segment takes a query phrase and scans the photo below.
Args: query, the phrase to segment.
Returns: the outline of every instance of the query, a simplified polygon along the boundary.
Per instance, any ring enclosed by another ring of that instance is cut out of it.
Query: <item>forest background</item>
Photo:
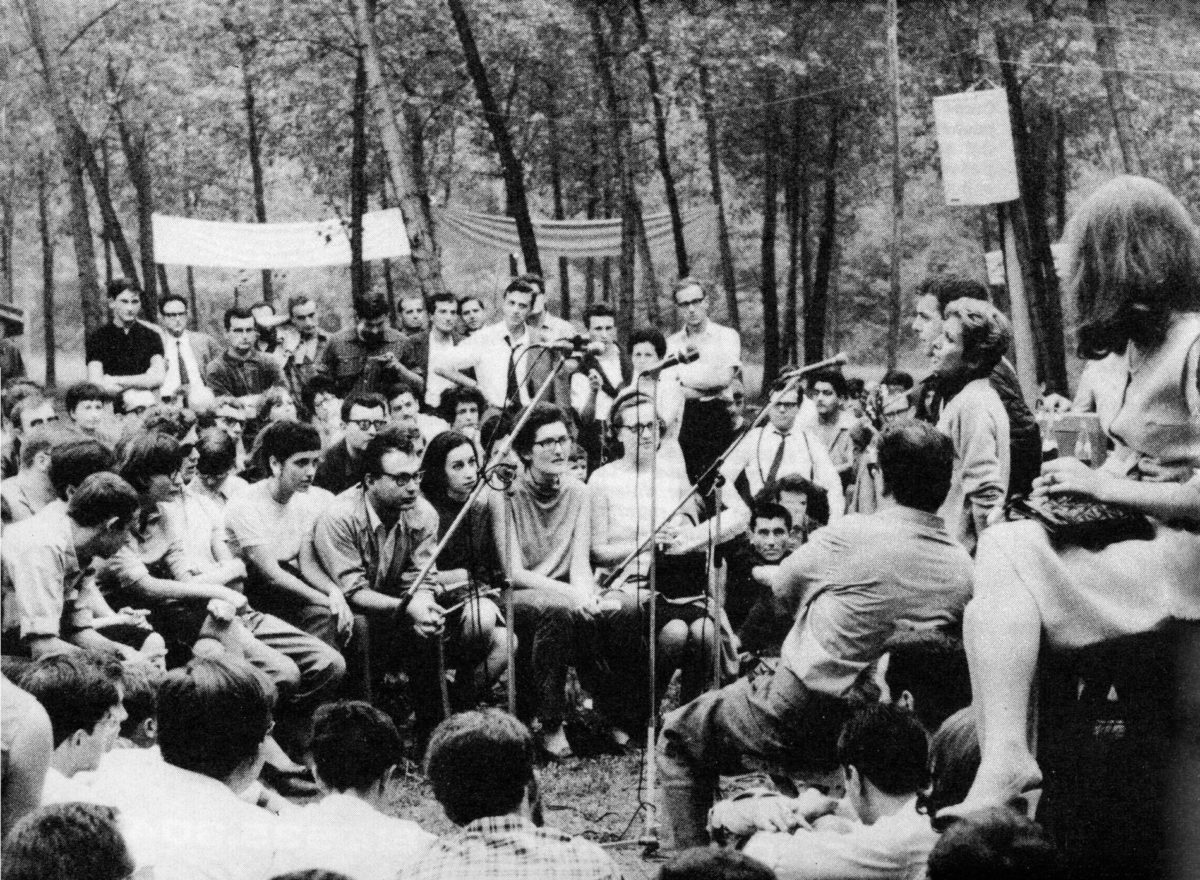
[[[739,327],[749,356],[769,375],[783,362],[811,362],[843,349],[870,379],[889,363],[925,372],[908,330],[913,286],[928,273],[949,270],[984,278],[984,253],[1001,248],[996,208],[947,208],[941,187],[931,98],[982,86],[1007,90],[1023,198],[1010,213],[1033,323],[1038,373],[1051,389],[1066,390],[1074,373],[1071,305],[1062,301],[1049,250],[1078,199],[1114,173],[1143,173],[1162,181],[1194,210],[1200,203],[1200,4],[1197,0],[547,0],[5,0],[0,16],[0,299],[28,309],[26,344],[34,377],[61,382],[82,377],[82,334],[106,319],[102,283],[116,274],[140,279],[149,318],[167,290],[188,296],[198,327],[217,333],[227,305],[308,293],[321,303],[327,328],[346,325],[353,293],[377,289],[390,297],[441,288],[494,301],[515,265],[544,273],[553,310],[577,320],[589,301],[612,301],[623,333],[646,322],[675,327],[670,283],[684,273],[710,281],[713,319]],[[524,233],[519,260],[450,245],[433,229],[409,258],[325,269],[255,272],[154,266],[150,213],[272,223],[340,217],[358,255],[362,212],[398,204],[413,234],[439,205],[513,216]],[[540,259],[527,218],[621,218],[621,256],[586,260]],[[705,231],[652,252],[644,239],[643,217],[710,206],[716,219]]]

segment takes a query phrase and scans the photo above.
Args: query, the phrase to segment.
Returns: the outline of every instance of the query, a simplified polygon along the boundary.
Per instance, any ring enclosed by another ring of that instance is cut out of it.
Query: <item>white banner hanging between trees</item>
[[[349,224],[339,218],[315,222],[258,224],[209,221],[155,214],[153,218],[155,261],[161,264],[254,269],[274,269],[350,265]],[[582,258],[620,255],[621,219],[595,220],[534,220],[539,251],[548,257]],[[458,209],[435,209],[435,220],[443,246],[488,250],[500,254],[521,252],[514,219]],[[409,246],[399,208],[365,213],[363,217],[363,256],[366,261],[408,256]],[[668,213],[644,217],[647,239],[652,250],[671,245],[671,225]],[[682,218],[685,233],[708,235],[715,212],[710,206],[685,213]]]

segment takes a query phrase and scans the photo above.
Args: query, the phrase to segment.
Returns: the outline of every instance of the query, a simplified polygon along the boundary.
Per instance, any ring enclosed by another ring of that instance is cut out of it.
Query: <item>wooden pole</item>
[[[1028,302],[1018,259],[1016,238],[1010,213],[1014,208],[1021,209],[1018,202],[1010,202],[998,206],[998,215],[1002,224],[1004,268],[1011,309],[1017,373],[1022,392],[1027,404],[1032,408],[1036,402],[1038,395],[1036,356]]]

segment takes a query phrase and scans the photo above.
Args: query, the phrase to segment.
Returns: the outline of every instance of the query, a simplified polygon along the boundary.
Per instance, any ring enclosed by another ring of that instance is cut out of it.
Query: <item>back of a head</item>
[[[968,706],[950,715],[936,731],[931,740],[929,765],[931,780],[930,789],[920,797],[920,808],[933,819],[945,807],[962,803],[966,799],[982,761],[973,708]]]
[[[218,427],[209,427],[201,431],[196,447],[199,453],[197,469],[200,474],[213,477],[229,473],[236,465],[236,444],[226,431]]]
[[[349,790],[364,791],[386,777],[387,773],[401,758],[402,743],[394,723],[386,714],[363,701],[342,701],[320,706],[313,716],[313,730],[310,748],[316,773],[322,783],[334,791],[343,792]]]
[[[1,874],[7,880],[123,880],[131,876],[136,866],[119,827],[115,808],[96,804],[71,802],[46,805],[24,817],[13,829],[5,841]]]
[[[928,732],[936,731],[949,716],[971,703],[972,694],[966,656],[961,640],[938,629],[898,629],[885,646],[889,657],[885,676],[893,702],[897,701],[905,690],[912,696],[915,713]]]
[[[16,683],[40,702],[51,721],[54,748],[56,748],[80,730],[90,734],[111,708],[121,702],[121,694],[112,674],[100,659],[85,652],[74,652],[70,654],[51,655],[37,660],[25,669]]]
[[[776,875],[769,867],[737,850],[729,849],[715,849],[708,847],[696,847],[680,852],[661,866],[657,880],[774,880]]]
[[[973,376],[987,376],[1002,359],[1012,341],[1012,327],[1007,317],[989,302],[968,298],[961,298],[952,302],[945,310],[945,320],[955,318],[960,322],[963,367]]]
[[[256,755],[272,724],[272,712],[276,696],[274,687],[264,675],[245,662],[222,657],[192,659],[186,666],[169,671],[158,689],[158,737],[163,758],[170,764],[220,780],[228,776],[243,763]]]
[[[837,748],[839,764],[844,767],[855,766],[861,776],[885,794],[892,796],[914,795],[925,787],[928,776],[928,742],[926,732],[912,712],[894,704],[878,703],[863,707],[847,721],[840,734]]]
[[[882,433],[878,445],[878,460],[885,485],[896,502],[902,505],[931,513],[938,510],[948,494],[953,474],[954,454],[952,440],[930,424],[912,419],[902,419],[889,424]]]
[[[535,749],[533,739],[527,727],[511,715],[494,707],[454,715],[440,723],[433,733],[426,752],[425,770],[437,799],[450,819],[458,825],[465,825],[479,818],[504,815],[517,811],[533,775]]]
[[[1060,880],[1066,877],[1063,861],[1056,848],[1040,826],[1019,813],[1005,807],[993,807],[969,815],[951,825],[940,837],[929,857],[927,873],[928,880]]]
[[[384,317],[390,316],[391,311],[387,300],[384,296],[371,295],[355,299],[354,304],[354,311],[357,319],[365,321],[372,321]]]
[[[139,498],[135,489],[121,477],[108,472],[100,472],[87,477],[72,495],[67,504],[67,515],[79,525],[90,528],[115,520],[119,523],[126,523],[132,519],[139,507]]]
[[[64,442],[55,446],[51,453],[51,463],[49,478],[56,494],[62,500],[67,500],[67,488],[80,486],[89,475],[104,471],[112,471],[116,464],[115,455],[108,447],[94,439],[78,439]]]

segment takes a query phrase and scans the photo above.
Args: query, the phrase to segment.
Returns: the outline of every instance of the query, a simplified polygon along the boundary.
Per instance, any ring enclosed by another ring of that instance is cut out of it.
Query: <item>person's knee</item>
[[[347,668],[345,659],[341,653],[321,642],[319,647],[314,647],[311,657],[306,664],[305,676],[308,680],[312,688],[321,687],[334,687],[342,680],[346,673]]]
[[[692,648],[709,648],[714,638],[715,631],[710,620],[702,619],[693,622],[688,629],[688,634]]]
[[[676,656],[685,646],[688,636],[688,626],[683,621],[673,620],[664,625],[658,635],[658,645],[660,650],[672,657]]]

